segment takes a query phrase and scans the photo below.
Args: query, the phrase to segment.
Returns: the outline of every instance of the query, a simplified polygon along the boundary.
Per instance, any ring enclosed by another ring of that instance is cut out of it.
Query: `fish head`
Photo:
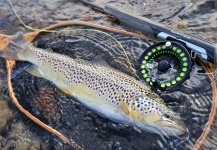
[[[182,121],[180,116],[176,113],[170,108],[166,106],[163,102],[155,101],[146,97],[141,97],[134,101],[132,107],[131,105],[131,110],[130,114],[134,121],[135,126],[139,128],[140,129],[150,132],[160,134],[166,136],[176,136],[183,135],[188,132],[188,130]]]

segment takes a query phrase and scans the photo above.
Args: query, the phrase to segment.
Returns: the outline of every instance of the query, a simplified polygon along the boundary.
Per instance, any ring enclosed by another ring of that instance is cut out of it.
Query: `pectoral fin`
[[[125,114],[129,115],[130,113],[130,112],[126,104],[125,105],[123,98],[122,100],[122,96],[120,96],[121,102],[120,100],[120,105],[121,109]]]
[[[33,65],[24,70],[26,71],[30,74],[34,76],[43,78],[45,76],[43,74],[37,66]]]

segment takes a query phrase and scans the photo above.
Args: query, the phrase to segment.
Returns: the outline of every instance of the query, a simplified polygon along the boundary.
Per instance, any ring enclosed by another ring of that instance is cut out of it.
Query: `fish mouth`
[[[189,132],[188,127],[185,132],[181,135],[180,134],[179,139],[184,140],[182,139],[187,139],[189,136]]]
[[[179,123],[166,119],[164,120],[160,120],[155,122],[155,124],[161,127],[166,129],[167,130],[171,131],[171,133],[177,136],[177,135],[181,136],[187,134],[188,132],[188,128],[180,121],[177,122]]]

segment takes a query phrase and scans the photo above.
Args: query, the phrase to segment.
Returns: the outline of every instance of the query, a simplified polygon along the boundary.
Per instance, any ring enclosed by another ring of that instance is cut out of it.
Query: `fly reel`
[[[138,73],[141,79],[142,79],[150,85],[153,86],[157,87],[163,90],[171,90],[185,82],[186,80],[189,76],[191,69],[192,64],[191,57],[188,51],[184,46],[179,43],[175,42],[168,41],[166,42],[160,42],[155,44],[151,46],[145,51],[143,53],[140,57],[139,60],[139,66]]]

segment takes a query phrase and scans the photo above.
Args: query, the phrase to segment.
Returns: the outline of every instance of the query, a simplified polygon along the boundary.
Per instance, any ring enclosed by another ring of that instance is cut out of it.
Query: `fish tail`
[[[13,38],[12,38],[10,42],[1,49],[0,50],[0,57],[13,59],[16,60],[21,60],[25,61],[26,59],[26,55],[28,51],[28,46],[30,42],[24,37],[23,33],[19,32],[15,34]]]

